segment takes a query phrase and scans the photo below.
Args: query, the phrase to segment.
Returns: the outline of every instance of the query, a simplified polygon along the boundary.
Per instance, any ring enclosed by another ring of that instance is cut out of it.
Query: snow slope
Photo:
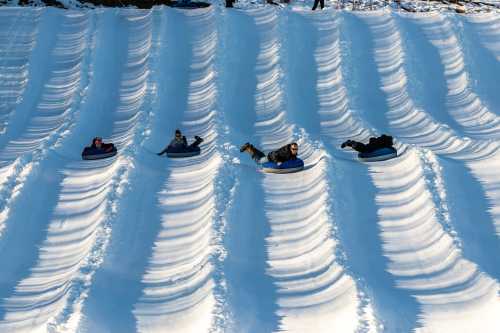
[[[365,12],[312,12],[300,4],[286,9],[256,5],[230,10],[217,7],[186,11],[156,7],[151,10],[119,9],[73,10],[0,7],[0,332],[468,332],[479,330],[496,333],[500,328],[500,107],[497,81],[500,74],[500,15],[493,13],[464,16],[442,13],[403,14],[384,10]],[[267,151],[296,140],[307,168],[298,174],[275,175],[259,173],[248,156],[239,153],[239,145],[249,141]],[[394,135],[400,156],[393,160],[368,164],[358,162],[353,153],[338,148],[346,138],[361,140],[382,132]],[[155,156],[167,144],[176,128],[181,128],[191,142],[195,134],[204,137],[201,156],[176,160]],[[80,151],[97,134],[116,144],[120,154],[107,160],[81,161]]]

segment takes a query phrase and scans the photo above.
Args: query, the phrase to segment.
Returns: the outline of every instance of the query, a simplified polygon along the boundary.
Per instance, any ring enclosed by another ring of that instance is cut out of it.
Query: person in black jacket
[[[389,148],[393,146],[393,137],[383,134],[379,137],[371,137],[368,144],[366,144],[352,140],[348,140],[341,144],[341,148],[350,147],[355,150],[362,153],[369,153],[381,148]]]
[[[159,153],[156,154],[160,156],[167,152],[167,150],[173,150],[178,152],[182,151],[186,151],[190,149],[198,147],[203,141],[202,137],[197,136],[193,137],[196,139],[195,140],[191,145],[188,145],[186,137],[182,135],[181,131],[178,129],[176,129],[174,139],[170,142],[168,146]]]
[[[103,141],[101,137],[95,137],[92,141],[91,148],[96,149],[103,152],[109,152],[113,149],[114,145],[111,143],[103,143]]]
[[[291,160],[297,159],[298,149],[298,143],[292,143],[284,146],[275,151],[269,152],[267,156],[267,161],[274,162],[278,164]],[[251,144],[247,142],[240,148],[240,152],[245,152],[249,153],[254,161],[258,163],[264,163],[266,155],[261,151],[255,147]]]
[[[323,9],[324,7],[324,0],[315,0],[314,4],[312,8],[313,11],[316,10],[316,9],[318,5],[319,4],[320,4],[320,8]]]

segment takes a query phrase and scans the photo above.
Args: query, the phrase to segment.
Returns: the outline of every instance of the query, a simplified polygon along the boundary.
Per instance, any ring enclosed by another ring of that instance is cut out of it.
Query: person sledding
[[[92,141],[91,146],[85,147],[82,153],[82,159],[100,159],[110,157],[116,155],[117,151],[113,143],[104,143],[102,137],[95,137]]]
[[[367,144],[360,142],[352,140],[348,140],[342,143],[341,146],[342,149],[349,147],[358,152],[358,156],[360,160],[367,161],[380,161],[392,158],[397,156],[397,152],[393,145],[393,137],[383,134],[379,137],[371,137]]]
[[[185,136],[183,136],[180,130],[176,128],[174,139],[172,139],[168,146],[159,153],[156,154],[160,156],[166,153],[170,157],[185,157],[186,154],[192,155],[196,153],[199,154],[200,150],[199,145],[203,142],[202,138],[198,136],[194,136],[195,141],[189,145]]]
[[[291,172],[302,170],[304,166],[304,162],[298,158],[298,144],[294,142],[281,147],[277,150],[269,152],[267,156],[261,151],[247,141],[240,149],[240,152],[250,154],[251,158],[258,164],[262,166],[262,169],[266,172],[282,173]]]
[[[279,164],[291,160],[297,159],[298,149],[298,144],[294,143],[288,144],[282,147],[275,151],[272,151],[267,154],[267,159],[265,154],[254,146],[248,142],[240,148],[240,152],[245,152],[251,155],[252,159],[257,163],[261,164],[267,161],[273,162]]]
[[[348,140],[341,144],[341,148],[351,147],[352,149],[361,153],[369,153],[381,148],[393,148],[393,137],[383,134],[379,137],[370,137],[368,144],[366,144],[356,141],[352,140]]]

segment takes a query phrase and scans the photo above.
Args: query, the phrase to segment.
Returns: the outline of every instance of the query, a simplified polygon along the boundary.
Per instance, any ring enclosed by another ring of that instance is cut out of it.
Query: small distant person
[[[341,144],[341,148],[350,147],[356,151],[363,153],[370,153],[378,149],[383,148],[393,148],[393,137],[384,134],[379,137],[371,137],[368,144],[366,144],[352,140],[348,140]]]
[[[247,142],[240,148],[240,152],[245,152],[250,154],[252,158],[256,163],[261,164],[267,161],[273,162],[279,164],[291,160],[297,159],[298,149],[298,144],[294,142],[295,143],[288,144],[278,149],[279,150],[269,152],[266,159],[266,155],[261,151],[255,147],[251,144]]]
[[[198,136],[194,136],[195,140],[191,145],[188,145],[186,137],[182,135],[181,131],[178,129],[176,129],[174,138],[169,144],[166,148],[156,155],[160,156],[164,154],[169,150],[182,151],[187,151],[190,149],[198,147],[203,141],[203,139],[202,138]]]
[[[95,137],[92,141],[91,148],[103,151],[104,152],[109,152],[113,150],[114,144],[110,143],[103,143],[103,141],[101,137]]]
[[[320,4],[320,8],[323,9],[324,7],[324,0],[315,0],[314,4],[312,8],[313,11],[316,10],[316,9],[318,5],[319,4]]]

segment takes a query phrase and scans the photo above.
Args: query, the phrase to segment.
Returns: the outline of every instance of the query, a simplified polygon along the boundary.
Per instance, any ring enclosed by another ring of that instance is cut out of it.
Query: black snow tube
[[[90,147],[85,147],[82,153],[82,159],[85,160],[95,160],[108,158],[116,155],[117,154],[117,150],[115,146],[111,144],[112,146],[112,150],[110,151],[105,151],[105,149],[101,149]]]
[[[210,6],[210,4],[205,2],[200,2],[192,1],[186,2],[176,1],[172,1],[166,4],[166,5],[170,7],[182,9],[190,9],[205,8]]]
[[[180,148],[182,149],[176,148],[168,147],[167,152],[167,156],[171,158],[182,158],[195,156],[200,155],[201,151],[200,147],[194,147]]]

